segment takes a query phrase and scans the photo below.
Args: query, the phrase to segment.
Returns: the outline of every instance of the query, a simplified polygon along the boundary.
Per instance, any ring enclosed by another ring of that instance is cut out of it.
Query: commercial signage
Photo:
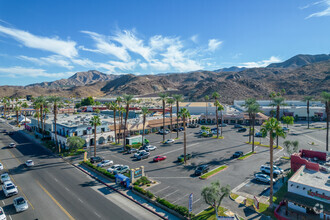
[[[307,193],[309,196],[316,197],[323,200],[330,200],[330,197],[325,195],[326,194],[320,194],[316,192],[313,192],[309,190],[308,192],[307,190]]]
[[[189,212],[192,212],[192,208],[193,198],[193,193],[191,193],[189,197]]]
[[[236,218],[234,217],[230,217],[222,216],[218,216],[218,220],[233,220]]]
[[[138,178],[142,176],[142,169],[138,168],[138,169],[134,171],[134,178]]]
[[[259,209],[259,203],[258,199],[254,196],[254,205],[256,209]]]

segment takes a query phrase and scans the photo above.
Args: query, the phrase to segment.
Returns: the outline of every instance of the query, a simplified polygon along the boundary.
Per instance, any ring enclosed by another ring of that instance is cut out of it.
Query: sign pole
[[[188,212],[188,218],[191,219],[192,209],[193,198],[193,194],[192,192],[189,196],[189,203],[188,207],[189,205]]]

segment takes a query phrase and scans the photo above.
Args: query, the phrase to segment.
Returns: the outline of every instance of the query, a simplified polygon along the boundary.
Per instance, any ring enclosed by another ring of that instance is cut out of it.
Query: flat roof
[[[330,192],[330,184],[327,184],[328,179],[329,181],[330,174],[322,171],[317,171],[306,169],[306,167],[305,166],[301,166],[296,172],[289,180],[289,181],[302,184],[313,187],[325,190]]]

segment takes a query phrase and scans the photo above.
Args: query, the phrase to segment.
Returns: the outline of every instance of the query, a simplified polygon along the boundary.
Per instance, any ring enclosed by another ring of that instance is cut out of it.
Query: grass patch
[[[218,138],[217,137],[215,134],[212,138],[216,139],[223,139],[225,138],[223,136],[219,136]]]
[[[146,177],[144,176],[135,181],[133,185],[135,185],[140,186],[149,184],[152,182]]]
[[[238,160],[243,160],[256,153],[257,152],[252,152],[252,151],[238,158]]]
[[[114,142],[110,144],[113,145],[117,146],[122,145],[121,143],[117,143]]]
[[[257,141],[254,142],[255,146],[270,147],[269,145],[264,144],[260,144],[260,142],[255,142]],[[251,144],[252,146],[252,142],[247,142],[249,141],[245,142],[247,144]],[[279,146],[278,145],[278,149],[283,149],[283,147]],[[273,148],[276,149],[276,145],[273,145]]]
[[[212,207],[210,207],[206,209],[202,212],[197,215],[193,218],[191,219],[196,220],[216,220],[216,216],[214,212],[214,208]],[[218,215],[221,216],[226,216],[225,213],[228,210],[222,207],[219,207],[218,211]]]
[[[239,195],[232,193],[230,195],[232,199],[236,200],[239,196]]]
[[[202,175],[200,178],[203,179],[205,179],[210,176],[219,172],[228,167],[227,165],[224,165],[219,167],[215,169],[214,169],[211,171]]]
[[[290,157],[284,156],[280,157],[283,159],[290,160]]]

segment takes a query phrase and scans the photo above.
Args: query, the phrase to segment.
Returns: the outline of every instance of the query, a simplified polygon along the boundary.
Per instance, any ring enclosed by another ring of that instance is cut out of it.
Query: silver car
[[[8,173],[4,173],[2,174],[1,175],[0,179],[2,184],[3,183],[6,181],[10,181],[11,180],[9,174]]]
[[[24,211],[28,209],[28,202],[23,198],[25,197],[18,197],[13,200],[13,201],[16,212],[20,212]]]
[[[112,160],[105,160],[103,161],[98,164],[97,163],[97,167],[102,167],[109,166],[114,163],[113,162]]]

